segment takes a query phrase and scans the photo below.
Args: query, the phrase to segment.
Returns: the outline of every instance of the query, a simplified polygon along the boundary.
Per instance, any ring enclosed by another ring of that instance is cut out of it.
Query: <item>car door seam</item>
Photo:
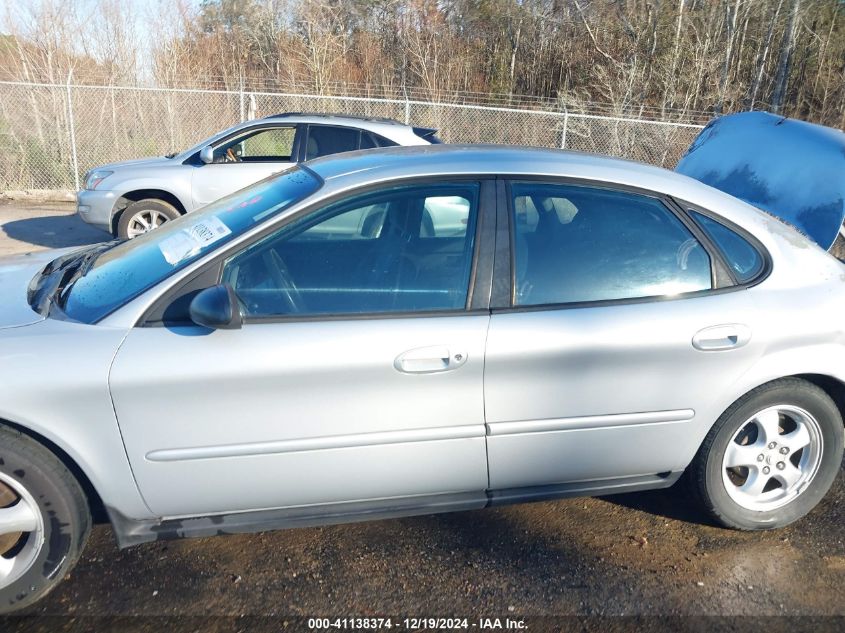
[[[159,516],[153,512],[141,489],[131,460],[126,442],[120,422],[112,389],[112,374],[114,365],[118,354],[122,348],[128,337],[134,328],[130,328],[126,332],[115,349],[108,366],[107,373],[107,388],[117,430],[121,440],[129,469],[134,481],[135,487],[142,502],[149,512],[151,517]]]

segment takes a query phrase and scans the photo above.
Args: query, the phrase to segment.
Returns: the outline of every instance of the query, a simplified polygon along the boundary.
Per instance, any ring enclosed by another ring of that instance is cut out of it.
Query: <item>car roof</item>
[[[253,124],[257,121],[322,124],[327,124],[345,126],[372,131],[387,131],[401,129],[410,129],[411,127],[393,119],[376,117],[360,116],[336,113],[296,113],[292,112],[270,115],[261,119],[248,121]]]
[[[336,192],[389,180],[431,176],[491,175],[496,176],[542,176],[568,178],[587,183],[620,185],[666,195],[721,213],[727,207],[732,210],[729,219],[734,219],[734,213],[757,215],[760,211],[730,195],[681,174],[662,168],[630,160],[568,150],[500,145],[468,145],[439,144],[431,145],[391,147],[344,153],[315,159],[304,164],[324,180],[327,191]]]
[[[589,179],[623,183],[629,181],[646,189],[654,188],[643,182],[677,182],[687,185],[700,183],[671,171],[630,160],[577,151],[493,144],[485,145],[436,144],[372,149],[326,156],[304,163],[325,181],[351,175],[365,180],[371,173],[373,178],[393,177],[397,178],[431,174],[500,175],[541,175],[571,177],[593,174]],[[662,191],[662,187],[655,187],[655,191]]]
[[[401,126],[405,125],[394,119],[385,117],[363,116],[353,115],[341,113],[298,112],[297,112],[285,112],[266,116],[263,118],[268,120],[283,119],[289,119],[294,118],[298,120],[305,119],[323,120],[328,118],[332,122],[347,122],[350,124],[356,124],[362,121],[380,123]]]

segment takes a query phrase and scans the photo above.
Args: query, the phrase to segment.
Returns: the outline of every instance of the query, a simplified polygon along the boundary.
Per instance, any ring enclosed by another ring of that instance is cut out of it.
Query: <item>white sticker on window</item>
[[[159,247],[168,264],[174,265],[185,259],[197,254],[203,248],[217,241],[230,234],[232,230],[217,218],[212,215],[166,238],[159,243]]]
[[[214,216],[210,216],[186,229],[182,229],[191,235],[202,247],[215,242],[232,232],[224,223]]]

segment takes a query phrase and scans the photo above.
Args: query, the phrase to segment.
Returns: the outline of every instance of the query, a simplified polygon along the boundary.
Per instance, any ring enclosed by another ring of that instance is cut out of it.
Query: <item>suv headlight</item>
[[[85,180],[84,187],[87,190],[93,190],[107,177],[114,172],[107,170],[95,170],[88,173]]]

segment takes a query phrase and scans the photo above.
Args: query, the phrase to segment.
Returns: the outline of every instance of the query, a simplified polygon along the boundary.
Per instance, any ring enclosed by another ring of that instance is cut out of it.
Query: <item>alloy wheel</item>
[[[816,475],[820,465],[823,451],[821,427],[816,419],[805,410],[789,405],[778,405],[763,409],[741,425],[727,446],[722,461],[723,482],[730,498],[745,509],[756,511],[770,511],[788,504],[804,491]]]
[[[133,238],[150,231],[153,230],[169,220],[168,216],[157,210],[145,210],[139,212],[134,215],[128,225],[127,232],[129,238]]]
[[[42,515],[35,500],[29,492],[17,482],[0,473],[0,588],[10,585],[28,570],[36,559],[44,544],[44,527]]]

